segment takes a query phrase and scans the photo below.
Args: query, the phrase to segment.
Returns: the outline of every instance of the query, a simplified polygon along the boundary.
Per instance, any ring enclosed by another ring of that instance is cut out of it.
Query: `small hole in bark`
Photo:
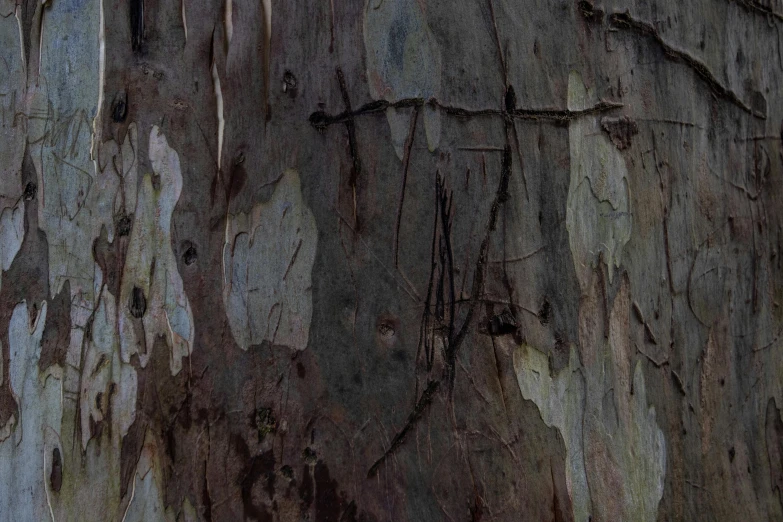
[[[489,319],[487,326],[487,330],[490,335],[497,336],[516,333],[519,325],[510,309],[504,308],[500,313],[493,316]]]
[[[100,392],[99,391],[96,395],[95,402],[96,408],[100,410],[102,409],[102,398],[103,394]]]
[[[538,317],[541,324],[544,325],[548,324],[551,314],[551,306],[546,296],[538,313]]]
[[[37,194],[37,184],[31,181],[26,184],[24,190],[23,194],[23,198],[25,201],[29,201],[35,198]]]
[[[116,94],[114,99],[112,103],[111,111],[113,122],[120,123],[125,121],[127,114],[127,91],[121,91]]]
[[[394,329],[392,325],[387,323],[381,323],[378,327],[378,331],[382,338],[388,339],[392,337],[395,333]]]
[[[128,215],[123,214],[119,216],[116,223],[117,235],[121,237],[129,235],[131,231],[132,225],[132,221]]]
[[[733,461],[735,457],[735,448],[733,447],[731,447],[728,452],[730,462],[734,462]]]
[[[317,459],[317,455],[315,451],[310,447],[306,447],[302,453],[302,458],[306,463],[311,465],[316,463]]]
[[[134,286],[131,295],[129,306],[130,311],[132,316],[136,318],[142,318],[146,310],[146,299],[144,293],[142,289]]]
[[[515,92],[512,86],[508,86],[505,96],[505,107],[507,112],[513,112],[516,107],[517,103]]]
[[[52,454],[52,465],[50,477],[50,482],[52,490],[56,492],[60,491],[62,484],[62,460],[59,448],[54,448]]]
[[[258,437],[258,442],[261,443],[267,435],[276,431],[277,427],[277,421],[271,408],[262,407],[256,410],[255,421]]]
[[[288,93],[290,97],[295,98],[297,93],[297,80],[295,76],[290,71],[286,71],[284,75],[283,80],[282,89],[284,93]]]
[[[192,243],[188,242],[187,241],[185,250],[183,254],[183,262],[189,266],[195,263],[198,257],[197,251],[195,247]]]

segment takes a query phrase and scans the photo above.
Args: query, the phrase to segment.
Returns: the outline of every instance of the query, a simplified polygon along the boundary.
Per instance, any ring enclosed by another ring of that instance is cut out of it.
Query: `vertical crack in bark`
[[[137,53],[141,51],[144,37],[144,0],[130,0],[129,3],[130,14],[129,14],[131,30],[131,36],[132,50]]]
[[[358,230],[359,224],[359,220],[357,210],[357,202],[356,187],[357,181],[361,173],[361,163],[358,151],[354,117],[344,75],[340,67],[337,67],[336,72],[346,113],[350,115],[344,122],[347,130],[349,143],[349,150],[352,161],[352,165],[351,174],[349,180],[349,185],[352,195],[354,228]]]

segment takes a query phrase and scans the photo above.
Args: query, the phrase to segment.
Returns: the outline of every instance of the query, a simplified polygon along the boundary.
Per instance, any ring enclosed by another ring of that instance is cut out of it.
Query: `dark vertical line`
[[[394,266],[398,267],[399,236],[400,232],[401,220],[410,160],[412,144],[414,140],[415,131],[420,107],[416,106],[413,110],[408,134],[405,145],[405,150],[403,160],[403,174],[398,208],[396,221],[394,241]]]
[[[144,0],[130,0],[129,4],[130,14],[129,12],[131,30],[132,50],[135,52],[139,52],[142,46],[144,35]]]

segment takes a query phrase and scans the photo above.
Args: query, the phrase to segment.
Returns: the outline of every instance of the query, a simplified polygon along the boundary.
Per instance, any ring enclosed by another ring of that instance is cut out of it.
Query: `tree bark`
[[[0,521],[78,520],[166,521],[673,520],[783,520],[783,204],[782,4],[780,0],[618,1],[402,0],[332,1],[222,0],[0,0],[0,489]]]

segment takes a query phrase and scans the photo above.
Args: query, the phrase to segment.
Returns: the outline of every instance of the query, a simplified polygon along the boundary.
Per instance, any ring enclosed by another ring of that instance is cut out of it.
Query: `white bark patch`
[[[134,353],[138,353],[142,367],[147,365],[156,336],[163,335],[170,349],[170,368],[173,376],[182,369],[182,358],[191,355],[194,338],[194,324],[189,302],[185,293],[171,244],[171,218],[182,189],[182,177],[179,157],[176,151],[169,146],[165,137],[159,127],[153,127],[149,140],[149,157],[157,179],[154,184],[151,174],[146,174],[141,182],[133,225],[122,279],[119,320],[122,360],[127,364]],[[131,307],[132,299],[136,301],[136,314],[142,317],[134,317]],[[138,330],[135,321],[141,321],[142,331]],[[143,310],[138,308],[143,302]]]
[[[183,26],[185,41],[186,45],[187,44],[188,34],[187,19],[186,10],[186,4],[185,0],[181,0],[181,15]]]
[[[314,217],[302,198],[299,175],[293,170],[287,170],[279,182],[271,199],[256,206],[250,214],[242,213],[228,217],[223,255],[224,284],[223,296],[231,330],[237,343],[244,350],[263,341],[302,350],[307,347],[312,311],[312,288],[311,275],[317,244],[317,231]]]
[[[216,100],[218,127],[218,148],[217,161],[218,171],[221,167],[222,150],[223,144],[225,123],[224,116],[224,108],[222,91],[216,62],[213,61],[211,71]]]
[[[91,141],[91,157],[93,160],[96,177],[99,172],[97,161],[98,151],[95,149],[100,146],[101,138],[101,121],[105,81],[105,36],[104,7],[103,0],[99,0],[99,17],[98,40],[98,95],[97,108],[92,127],[93,131]]]
[[[566,481],[573,507],[574,519],[581,522],[589,520],[591,504],[584,461],[582,427],[582,422],[585,405],[585,387],[584,378],[581,374],[578,356],[573,346],[571,348],[569,366],[555,376],[550,376],[548,355],[526,345],[517,348],[513,357],[514,366],[519,386],[524,398],[533,401],[539,409],[542,419],[548,426],[558,428],[563,438],[566,449]]]
[[[4,208],[0,214],[0,262],[3,271],[7,271],[10,267],[21,247],[24,237],[24,203],[20,200],[16,206]]]
[[[232,0],[225,0],[224,13],[224,21],[226,40],[226,48],[230,45],[233,35],[233,7]]]
[[[148,432],[145,437],[145,441],[133,479],[132,494],[126,511],[122,519],[123,522],[142,522],[173,521],[172,510],[166,510],[161,487],[163,483],[163,476],[160,470],[157,445],[153,437]]]
[[[665,439],[656,422],[655,408],[648,406],[644,376],[641,365],[638,361],[631,376],[629,333],[629,285],[624,281],[616,298],[610,315],[609,338],[605,341],[602,335],[596,342],[600,345],[591,347],[597,355],[582,365],[572,347],[569,365],[556,376],[550,376],[547,355],[528,347],[518,348],[514,355],[514,365],[522,395],[536,404],[545,423],[560,429],[567,451],[566,478],[576,521],[601,520],[624,520],[655,521],[664,486],[666,459]]]
[[[383,99],[392,102],[405,98],[436,98],[440,95],[442,70],[441,49],[428,25],[422,3],[417,0],[383,1],[368,0],[365,7],[363,25],[370,95],[377,100]],[[393,144],[398,157],[402,160],[404,155],[404,145],[410,126],[410,117],[390,107],[387,112]],[[424,125],[429,150],[433,151],[438,147],[441,130],[441,114],[437,109],[427,106],[424,110]]]
[[[627,177],[627,169],[623,156],[601,130],[598,117],[574,119],[569,126],[571,174],[567,205],[566,225],[569,233],[570,246],[580,286],[584,289],[590,273],[601,255],[608,268],[609,278],[612,282],[615,268],[620,266],[624,246],[630,238],[632,219],[630,190]],[[572,72],[569,78],[568,110],[581,110],[593,105],[592,94],[587,91],[579,74]]]
[[[48,479],[51,471],[52,452],[56,447],[62,456],[59,440],[59,431],[63,416],[62,389],[62,374],[57,367],[42,374],[39,372],[38,363],[41,353],[41,340],[46,319],[47,306],[46,302],[41,303],[40,310],[32,323],[26,302],[22,302],[15,307],[9,325],[10,364],[9,373],[11,388],[19,406],[20,419],[14,430],[13,436],[0,443],[0,498],[6,499],[0,517],[4,520],[12,521],[33,520],[51,520]]]

